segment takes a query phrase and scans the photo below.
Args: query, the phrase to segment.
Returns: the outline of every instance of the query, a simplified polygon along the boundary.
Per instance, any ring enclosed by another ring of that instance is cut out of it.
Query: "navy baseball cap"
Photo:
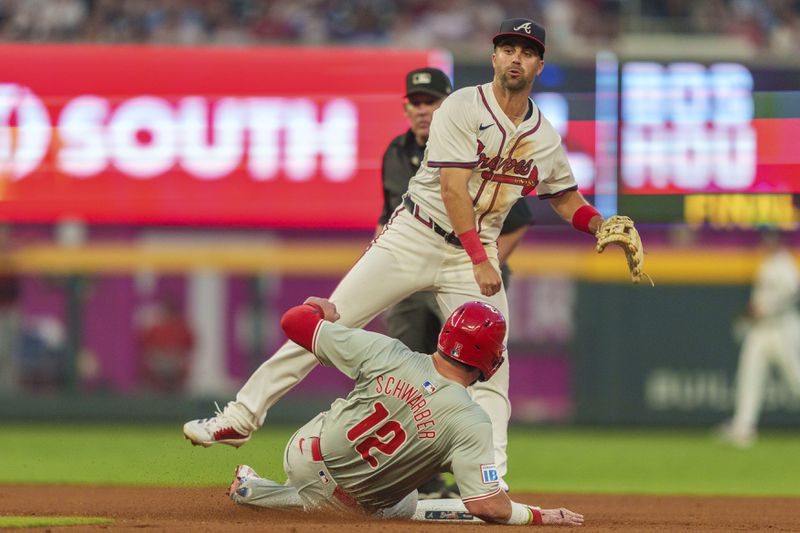
[[[521,18],[516,18],[503,21],[501,25],[500,30],[493,38],[493,43],[496,47],[505,37],[522,37],[531,40],[540,52],[540,56],[543,58],[545,50],[545,41],[546,33],[544,27],[532,20]]]
[[[406,75],[406,97],[416,93],[423,93],[432,95],[441,98],[448,96],[452,91],[452,85],[449,78],[443,71],[433,68],[423,68],[413,70]]]

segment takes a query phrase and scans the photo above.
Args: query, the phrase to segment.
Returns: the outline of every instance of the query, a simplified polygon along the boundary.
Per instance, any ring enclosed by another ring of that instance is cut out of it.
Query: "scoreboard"
[[[664,65],[651,62],[630,62],[621,68],[621,182],[623,194],[649,194],[705,192],[752,191],[759,187],[772,185],[757,182],[757,138],[754,125],[753,84],[752,74],[741,64],[721,63],[708,66],[683,62]]]
[[[800,137],[800,115],[797,92],[786,90],[795,72],[789,71],[780,77],[767,70],[754,70],[741,63],[723,62],[718,63],[630,61],[619,65],[618,164],[618,209],[646,223],[684,223],[722,228],[748,228],[764,226],[792,229],[797,225],[796,194],[800,193],[800,154],[792,140]]]
[[[604,215],[628,214],[641,224],[685,224],[726,229],[749,229],[766,226],[787,229],[797,228],[800,191],[800,151],[795,147],[800,131],[800,69],[755,66],[734,62],[623,60],[608,52],[600,52],[594,64],[564,65],[549,62],[534,87],[534,100],[561,135],[580,190],[587,195]],[[563,223],[544,202],[531,201],[536,224],[559,226]],[[467,81],[457,67],[455,78],[465,85],[486,81],[477,75]]]

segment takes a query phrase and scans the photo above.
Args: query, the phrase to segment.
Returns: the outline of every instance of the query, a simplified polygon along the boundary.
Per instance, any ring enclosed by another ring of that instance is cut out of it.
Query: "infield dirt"
[[[109,529],[115,531],[180,531],[237,532],[255,530],[290,532],[358,533],[372,531],[387,533],[406,531],[460,532],[497,530],[510,531],[509,526],[374,521],[235,506],[224,494],[226,488],[168,488],[21,485],[0,485],[0,515],[23,516],[75,515],[113,518],[114,523],[89,526],[71,526],[63,531],[92,531]],[[554,494],[511,493],[514,500],[546,507],[566,507],[585,514],[586,526],[574,530],[587,532],[670,531],[798,531],[800,527],[800,498],[690,497],[664,496]],[[549,530],[569,531],[573,528],[553,527]],[[58,528],[38,528],[33,531],[55,530]]]

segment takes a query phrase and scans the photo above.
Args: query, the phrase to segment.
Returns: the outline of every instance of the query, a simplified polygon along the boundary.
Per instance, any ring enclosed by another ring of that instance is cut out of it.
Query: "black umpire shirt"
[[[383,226],[388,222],[393,212],[402,200],[402,196],[407,190],[410,179],[417,173],[424,156],[424,146],[419,146],[411,129],[393,139],[383,156],[382,173],[384,204],[378,223]],[[501,229],[500,234],[509,233],[532,223],[532,213],[524,198],[520,198],[510,210]],[[504,280],[507,286],[508,267],[503,263],[502,268]]]

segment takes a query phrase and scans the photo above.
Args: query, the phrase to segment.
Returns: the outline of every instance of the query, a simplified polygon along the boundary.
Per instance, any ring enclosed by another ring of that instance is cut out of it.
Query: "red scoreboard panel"
[[[0,220],[50,222],[72,216],[91,222],[208,224],[251,224],[281,227],[373,228],[382,202],[379,174],[382,154],[391,138],[407,128],[401,107],[407,71],[428,65],[451,71],[450,56],[439,52],[354,49],[252,48],[247,49],[61,45],[0,45]]]

